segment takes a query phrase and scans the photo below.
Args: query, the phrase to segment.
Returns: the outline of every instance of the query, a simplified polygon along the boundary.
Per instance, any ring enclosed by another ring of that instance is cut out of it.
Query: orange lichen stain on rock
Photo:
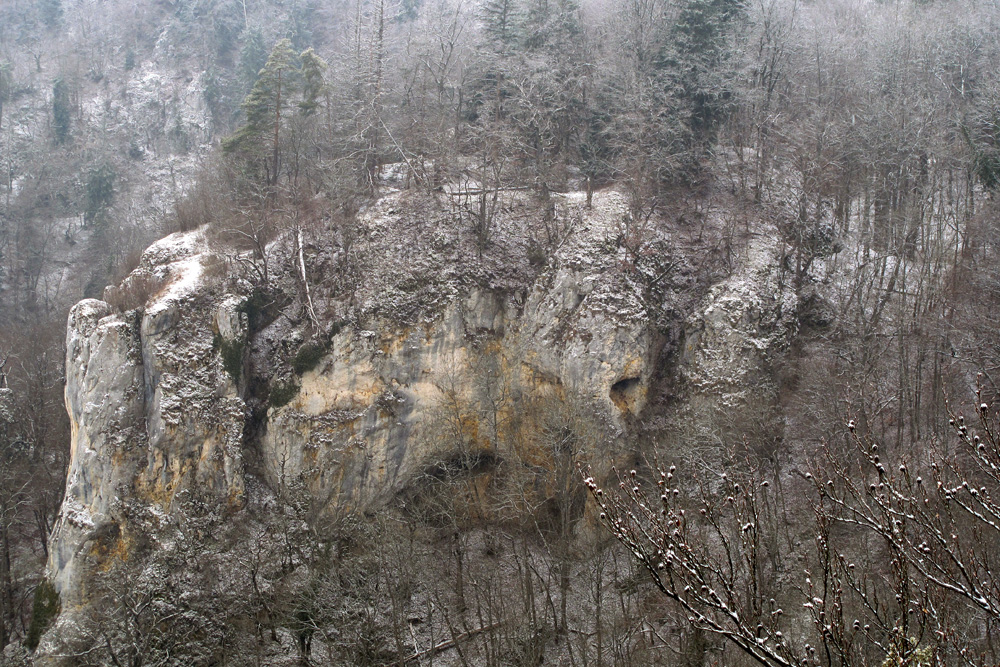
[[[554,397],[563,402],[566,398],[565,388],[560,380],[555,376],[540,370],[529,363],[521,362],[521,374],[524,384],[530,389],[533,394],[544,397]]]
[[[635,378],[639,378],[643,364],[642,360],[633,356],[627,360],[621,375],[622,377]]]
[[[345,436],[349,439],[354,437],[356,434],[357,426],[360,416],[355,416],[338,423],[336,426],[328,429],[328,433],[335,434],[341,436]]]
[[[116,469],[120,469],[124,468],[127,462],[127,448],[116,448],[112,453],[111,460],[112,464]]]
[[[97,563],[97,569],[101,572],[107,572],[114,566],[115,562],[126,562],[130,556],[134,540],[131,536],[123,532],[119,525],[115,524],[107,528],[105,534],[95,540],[91,548],[91,555]]]
[[[134,541],[130,536],[124,535],[117,540],[108,554],[108,561],[109,563],[114,559],[124,562],[128,560],[131,550],[131,546]]]
[[[161,476],[157,476],[154,481],[143,489],[145,499],[154,504],[167,507],[171,504],[176,486],[176,480],[171,477],[166,483]]]
[[[474,446],[477,445],[481,447],[486,444],[487,448],[489,444],[488,440],[481,439],[480,434],[480,423],[477,415],[468,412],[460,415],[458,424],[460,434],[464,441]]]
[[[232,484],[229,488],[227,495],[227,502],[229,510],[238,510],[243,508],[245,503],[245,494],[243,488]]]
[[[518,460],[527,465],[548,470],[552,467],[552,457],[550,451],[539,438],[528,437],[514,439],[513,450]],[[530,433],[538,433],[538,427],[532,418],[528,418],[521,425],[522,431]]]
[[[422,324],[423,330],[424,342],[428,345],[432,343],[434,336],[435,330],[437,326],[437,322],[425,322]]]
[[[486,340],[482,345],[480,349],[480,354],[485,355],[498,355],[502,357],[503,348],[500,339],[492,338]]]
[[[181,482],[193,469],[192,460],[179,456],[173,457],[167,461],[161,451],[157,451],[154,455],[154,460],[144,475],[136,481],[136,490],[142,498],[153,504],[157,504],[164,508],[169,508]]]
[[[348,396],[348,403],[351,408],[355,409],[369,406],[375,401],[373,400],[385,390],[384,384],[376,380],[365,386],[354,389]]]
[[[395,355],[400,351],[409,339],[412,329],[411,327],[404,327],[394,334],[380,336],[377,346],[378,351],[387,356]]]
[[[215,437],[209,436],[203,441],[199,457],[198,464],[199,470],[204,469],[205,464],[209,462],[213,455],[217,453],[217,441]]]

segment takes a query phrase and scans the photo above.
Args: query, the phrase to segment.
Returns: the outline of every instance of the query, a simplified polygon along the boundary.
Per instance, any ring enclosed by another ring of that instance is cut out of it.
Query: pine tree
[[[109,164],[105,163],[89,172],[86,185],[86,208],[84,220],[88,224],[99,220],[105,209],[114,201],[114,184],[117,175],[113,167]]]
[[[680,10],[668,51],[663,54],[663,63],[670,71],[670,84],[681,90],[688,106],[688,123],[697,140],[707,143],[711,141],[715,126],[724,113],[725,101],[732,95],[725,83],[724,69],[729,58],[729,33],[744,8],[742,0],[687,0]]]
[[[63,10],[61,0],[39,0],[38,5],[39,16],[47,28],[55,28],[61,21],[63,14]]]
[[[523,30],[524,46],[530,50],[546,49],[555,53],[560,53],[573,48],[573,40],[579,37],[580,32],[578,3],[574,0],[532,0],[528,6]]]
[[[998,95],[986,93],[978,103],[969,126],[963,124],[962,133],[972,155],[972,171],[983,187],[992,192],[1000,188],[1000,104],[998,104]]]
[[[239,76],[242,86],[241,94],[248,92],[256,81],[261,70],[267,62],[268,54],[262,32],[258,28],[244,32],[242,45],[240,50],[239,65]]]
[[[223,148],[226,153],[243,155],[251,171],[257,171],[266,185],[272,186],[277,183],[280,170],[280,141],[282,122],[285,111],[301,85],[301,74],[299,58],[292,49],[290,40],[283,39],[276,43],[265,65],[242,106],[246,122],[235,134],[223,141]]]

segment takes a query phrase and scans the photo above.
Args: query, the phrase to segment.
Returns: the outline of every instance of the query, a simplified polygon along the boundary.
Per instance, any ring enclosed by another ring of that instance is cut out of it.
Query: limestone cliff
[[[525,402],[541,396],[584,404],[612,435],[626,433],[666,374],[684,386],[688,396],[743,389],[764,358],[785,342],[795,302],[777,283],[772,236],[761,236],[737,262],[737,270],[695,302],[694,311],[664,327],[661,322],[689,284],[679,279],[666,288],[643,277],[641,254],[622,247],[621,223],[628,215],[623,195],[605,191],[587,208],[581,194],[562,197],[557,214],[568,222],[546,261],[501,284],[426,268],[419,317],[402,317],[384,307],[387,293],[402,293],[391,272],[406,273],[402,264],[370,272],[346,299],[327,294],[324,320],[333,323],[320,332],[302,316],[294,268],[275,282],[289,297],[261,303],[261,291],[231,274],[232,256],[207,243],[204,230],[170,236],[148,248],[135,272],[117,290],[139,295],[142,306],[123,312],[100,300],[84,300],[73,309],[68,320],[66,405],[72,422],[72,456],[62,510],[52,538],[49,574],[61,598],[63,613],[39,653],[55,653],[54,637],[65,633],[87,600],[87,571],[134,533],[157,533],[182,499],[200,495],[237,510],[243,505],[249,477],[276,488],[294,481],[304,487],[321,509],[376,504],[415,483],[423,470],[462,452],[499,457],[510,444],[509,426]],[[407,208],[416,206],[402,193],[391,193],[359,217],[359,236],[370,244],[362,262],[386,261],[387,244],[404,226]],[[317,266],[344,253],[314,241],[310,260]],[[289,233],[271,243],[275,258],[294,256],[294,238]]]

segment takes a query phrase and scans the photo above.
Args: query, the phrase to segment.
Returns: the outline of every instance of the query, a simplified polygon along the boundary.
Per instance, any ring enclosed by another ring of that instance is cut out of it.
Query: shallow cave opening
[[[624,378],[616,382],[611,386],[609,394],[612,401],[622,412],[633,412],[633,408],[640,386],[640,377],[632,377],[630,378]]]

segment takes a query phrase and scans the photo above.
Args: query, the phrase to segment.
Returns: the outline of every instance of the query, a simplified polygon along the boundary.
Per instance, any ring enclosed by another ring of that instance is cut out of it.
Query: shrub
[[[116,285],[120,284],[134,272],[139,267],[143,253],[144,248],[140,247],[133,247],[126,252],[122,257],[120,261],[111,274],[111,282]]]
[[[59,596],[51,582],[47,579],[43,579],[35,589],[31,619],[27,636],[24,643],[28,649],[33,651],[37,648],[42,635],[60,611],[61,606]]]
[[[116,309],[122,312],[144,307],[151,297],[163,287],[164,279],[152,275],[141,273],[131,275],[124,279],[120,285],[109,288],[105,293],[104,300]]]
[[[250,331],[254,332],[258,331],[269,321],[274,318],[273,309],[276,300],[274,296],[264,289],[257,287],[252,292],[240,306],[239,311],[247,315],[247,320]]]
[[[327,335],[327,341],[328,345],[336,335],[340,333],[346,325],[346,322],[343,320],[337,320],[331,324],[330,329]]]
[[[530,265],[537,268],[543,267],[547,264],[548,260],[547,254],[544,247],[538,243],[532,243],[527,250],[527,258]]]
[[[300,376],[316,367],[327,352],[328,345],[322,343],[317,341],[310,341],[303,344],[296,353],[292,361],[292,367],[296,374]]]
[[[196,229],[214,220],[217,214],[216,207],[218,203],[210,188],[205,186],[204,179],[199,179],[197,185],[185,196],[174,203],[174,231],[180,231],[184,232]]]
[[[115,183],[117,175],[113,167],[106,163],[89,171],[86,178],[86,205],[84,218],[85,224],[92,224],[113,203],[115,191]]]
[[[239,338],[229,341],[222,337],[220,334],[216,333],[213,338],[213,349],[219,352],[223,363],[223,367],[230,376],[235,384],[241,380],[243,361],[243,353],[245,349],[245,342]]]
[[[172,219],[166,223],[165,233],[180,231],[189,231],[211,223],[216,223],[224,227],[231,224],[234,214],[231,198],[232,188],[224,173],[224,168],[217,160],[209,160],[201,169],[197,175],[193,185],[182,197],[175,201]],[[185,129],[176,125],[171,132],[173,140],[184,140]]]
[[[61,78],[55,80],[53,87],[53,100],[52,104],[53,118],[53,127],[55,134],[56,143],[61,144],[65,143],[69,137],[72,112],[68,84]]]
[[[285,406],[299,393],[300,386],[296,379],[289,379],[275,382],[271,386],[268,399],[271,407],[278,408]]]

